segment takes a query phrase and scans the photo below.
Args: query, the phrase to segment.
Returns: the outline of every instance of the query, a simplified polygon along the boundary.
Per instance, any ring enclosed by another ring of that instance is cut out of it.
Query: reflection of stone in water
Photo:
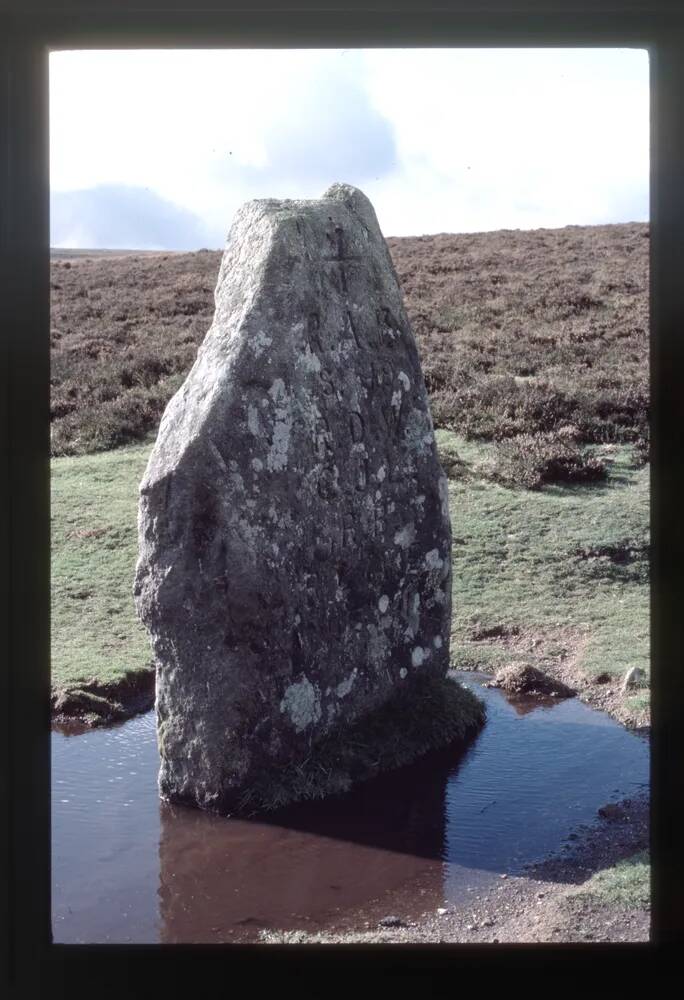
[[[443,865],[446,831],[445,799],[447,779],[454,766],[453,751],[450,759],[443,753],[375,779],[336,799],[302,804],[255,821],[217,817],[189,808],[161,803],[160,866],[159,899],[162,943],[199,943],[229,940],[256,941],[260,928],[314,930],[332,923],[346,924],[361,911],[371,920],[386,915],[386,897],[419,880],[424,893],[406,891],[405,916],[441,905],[443,898]]]
[[[506,695],[506,700],[514,709],[517,715],[526,715],[538,709],[544,709],[554,707],[560,703],[562,699],[546,695],[528,696]]]

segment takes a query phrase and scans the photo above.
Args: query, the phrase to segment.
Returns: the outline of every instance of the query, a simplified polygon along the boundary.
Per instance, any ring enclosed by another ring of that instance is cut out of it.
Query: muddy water
[[[639,793],[648,783],[648,745],[605,716],[572,699],[560,702],[509,701],[498,691],[482,688],[483,675],[462,672],[460,679],[485,699],[489,717],[483,731],[465,751],[442,753],[368,783],[340,799],[291,807],[258,822],[221,818],[158,801],[156,782],[158,763],[153,712],[119,726],[75,735],[53,733],[52,864],[54,941],[59,942],[195,943],[258,940],[259,928],[295,929],[353,928],[391,913],[406,919],[465,897],[468,891],[560,848],[574,827],[593,820],[599,805]]]

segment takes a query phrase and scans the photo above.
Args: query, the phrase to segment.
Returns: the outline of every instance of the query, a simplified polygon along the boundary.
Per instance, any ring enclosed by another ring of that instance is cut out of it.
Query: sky
[[[63,51],[50,54],[51,246],[62,247],[190,250],[223,247],[235,210],[252,198],[317,198],[336,180],[359,186],[371,199],[385,237],[647,221],[649,208],[649,91],[647,51],[636,49],[351,49],[347,50]]]

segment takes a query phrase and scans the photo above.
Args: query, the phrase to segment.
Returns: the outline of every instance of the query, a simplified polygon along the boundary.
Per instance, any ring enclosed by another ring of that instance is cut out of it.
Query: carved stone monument
[[[158,735],[161,759],[160,790],[164,797],[223,812],[239,809],[240,796],[256,778],[298,759],[324,734],[348,727],[424,676],[444,677],[447,672],[451,609],[450,525],[446,479],[440,467],[420,362],[390,256],[370,201],[354,187],[335,183],[318,201],[260,200],[246,203],[235,216],[218,276],[215,317],[187,379],[167,406],[140,490],[139,557],[134,588],[138,612],[151,635],[157,662]]]

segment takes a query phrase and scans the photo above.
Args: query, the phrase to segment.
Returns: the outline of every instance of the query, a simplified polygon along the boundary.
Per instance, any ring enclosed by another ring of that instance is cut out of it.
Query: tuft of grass
[[[627,908],[649,908],[651,893],[650,864],[649,852],[644,850],[622,861],[610,868],[599,871],[582,885],[577,895],[589,895],[601,902],[616,903]]]
[[[436,429],[435,434],[439,461],[447,477],[454,478],[465,471],[466,465],[456,446],[454,435],[447,431]]]
[[[647,690],[638,694],[626,698],[626,704],[631,711],[638,715],[648,710],[650,706],[650,694]]]
[[[243,795],[238,805],[238,812],[246,816],[261,811],[271,811],[293,802],[324,797],[345,792],[353,785],[383,772],[403,766],[432,750],[437,750],[456,742],[465,742],[477,733],[485,721],[485,704],[455,679],[448,677],[440,679],[425,678],[415,682],[409,689],[399,691],[391,701],[344,729],[334,729],[312,745],[304,757],[277,771],[262,774]]]
[[[569,437],[558,432],[531,434],[522,434],[497,444],[497,455],[491,474],[493,478],[507,485],[536,490],[549,483],[566,482],[594,482],[606,478],[606,465],[601,459],[581,448]]]

